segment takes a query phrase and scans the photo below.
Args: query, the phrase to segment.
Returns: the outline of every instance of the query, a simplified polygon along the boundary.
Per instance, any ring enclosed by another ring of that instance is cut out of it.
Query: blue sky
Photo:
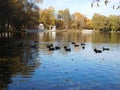
[[[87,17],[91,19],[94,14],[94,13],[98,13],[103,15],[108,16],[111,14],[116,15],[120,15],[120,9],[118,10],[116,10],[112,9],[112,5],[117,3],[116,2],[116,1],[119,2],[120,2],[120,0],[110,0],[110,1],[109,5],[105,6],[104,3],[104,2],[99,3],[100,5],[100,7],[95,7],[97,6],[91,7],[91,2],[94,0],[43,0],[43,3],[38,5],[41,7],[40,8],[44,9],[50,7],[48,6],[53,6],[56,11],[61,10],[68,8],[69,9],[71,14],[76,13],[74,12],[79,12],[86,16]],[[104,0],[100,0],[102,1]]]

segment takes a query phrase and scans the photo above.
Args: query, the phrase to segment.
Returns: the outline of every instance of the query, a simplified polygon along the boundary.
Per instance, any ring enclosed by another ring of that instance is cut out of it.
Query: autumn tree
[[[56,20],[55,24],[57,29],[60,30],[64,29],[64,24],[63,20],[59,19],[56,19]]]
[[[72,27],[76,29],[81,29],[86,27],[86,19],[84,15],[83,15],[79,12],[75,12],[72,16]]]
[[[109,16],[110,29],[113,31],[120,31],[120,16],[112,15]]]
[[[64,22],[64,26],[62,26],[66,29],[68,29],[70,27],[71,23],[71,16],[69,10],[70,9],[66,9],[64,10],[59,10],[57,16],[57,18],[59,21],[60,19],[63,24]]]
[[[98,14],[94,14],[93,18],[92,19],[93,28],[99,30],[107,30],[111,31],[109,30],[116,31],[120,30],[120,16],[112,15],[111,15],[108,17]]]
[[[47,29],[49,29],[49,26],[51,26],[55,25],[55,11],[53,7],[49,7],[48,9],[40,10],[40,19],[39,17],[40,22],[44,24]]]
[[[106,16],[95,13],[92,19],[92,24],[94,29],[99,30],[109,30],[109,21],[107,17]]]
[[[29,22],[35,22],[31,24],[34,26],[38,23],[38,19],[37,19],[39,14],[39,10],[37,5],[36,2],[41,1],[43,0],[7,0],[3,1],[5,0],[0,0],[0,29],[3,30],[13,29],[18,30],[24,29],[29,26],[30,26],[31,23]]]
[[[90,19],[86,18],[86,28],[88,29],[92,29],[93,28],[92,23],[92,21]]]
[[[6,23],[7,25],[9,21],[7,21],[11,18],[10,17],[13,13],[12,8],[10,4],[9,0],[3,1],[5,0],[0,0],[0,29],[2,30],[6,29]],[[7,26],[8,28],[8,25]]]

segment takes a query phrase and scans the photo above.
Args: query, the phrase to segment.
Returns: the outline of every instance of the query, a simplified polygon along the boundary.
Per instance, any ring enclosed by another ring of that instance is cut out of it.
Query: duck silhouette
[[[82,49],[85,49],[85,46],[82,46]]]
[[[95,50],[94,48],[95,53],[102,53],[102,50],[99,50],[95,48]]]
[[[64,50],[65,49],[69,46],[64,46]]]
[[[77,44],[75,42],[71,42],[73,44]]]
[[[53,47],[53,44],[49,44],[48,46],[47,44],[47,48]]]
[[[54,47],[50,47],[49,50],[50,51],[54,51],[56,49]]]
[[[79,47],[79,45],[77,44],[75,44],[74,47]]]
[[[87,45],[85,43],[81,43],[81,47],[83,45]]]
[[[59,46],[55,46],[55,50],[57,50],[61,48]]]
[[[71,48],[68,47],[64,50],[67,51],[71,51]]]
[[[103,51],[105,51],[106,50],[107,51],[111,49],[103,47]]]

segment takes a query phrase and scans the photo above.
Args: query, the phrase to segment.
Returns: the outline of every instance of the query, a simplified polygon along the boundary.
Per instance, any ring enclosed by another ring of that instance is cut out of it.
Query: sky
[[[120,15],[120,9],[116,10],[112,8],[113,4],[116,4],[117,1],[117,3],[120,2],[120,0],[108,0],[110,1],[108,5],[106,6],[105,7],[104,2],[101,2],[99,3],[100,7],[97,7],[95,4],[94,7],[91,7],[91,2],[94,0],[43,0],[43,3],[38,5],[40,6],[39,7],[43,9],[47,8],[51,6],[53,6],[56,11],[61,10],[63,10],[67,8],[69,9],[71,14],[76,13],[74,12],[79,12],[84,15],[90,19],[93,17],[94,13],[97,13],[103,15],[108,16],[112,14],[113,15]],[[102,1],[104,0],[100,0]]]

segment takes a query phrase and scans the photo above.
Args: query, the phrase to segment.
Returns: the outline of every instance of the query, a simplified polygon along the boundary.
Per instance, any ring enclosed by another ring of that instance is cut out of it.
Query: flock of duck
[[[58,46],[54,46],[53,44],[49,44],[48,46],[47,44],[47,47],[49,50],[50,51],[58,50],[62,48]],[[97,53],[102,53],[104,51],[109,51],[111,49],[104,47],[101,49],[103,50],[97,49],[95,47],[94,52]],[[72,45],[74,45],[74,47],[78,47],[81,46],[83,50],[84,48],[85,50],[85,45],[87,44],[84,43],[78,44],[74,42],[71,42]],[[70,53],[71,49],[69,46],[64,46],[64,50],[67,51],[69,51]]]
[[[62,48],[58,46],[54,46],[53,44],[49,44],[48,46],[47,44],[47,47],[49,50],[50,51],[58,50]],[[70,53],[71,49],[69,46],[64,46],[64,50],[67,51],[69,51]],[[79,47],[79,44],[74,43],[76,42],[71,42],[72,45],[74,45],[74,47]],[[85,43],[81,43],[82,48],[85,49]]]
[[[61,49],[61,47],[60,46],[56,46],[52,44],[48,44],[47,47],[49,51],[52,51]],[[108,51],[111,49],[104,47],[101,49],[94,48],[93,52],[94,51],[96,53],[102,53],[104,51]],[[81,43],[79,44],[75,42],[71,42],[71,43],[74,47],[78,47],[81,46],[83,50],[84,48],[85,50],[86,43]],[[34,43],[30,44],[30,48],[36,49],[37,48],[37,44],[35,43],[40,43],[38,41],[34,41],[32,42]],[[18,47],[22,48],[26,46],[24,42],[20,41],[19,41],[17,45],[17,47]],[[64,50],[67,51],[71,52],[71,47],[67,46],[64,46]],[[7,44],[6,43],[6,45],[7,45]]]
[[[96,49],[95,47],[94,52],[97,53],[102,53],[102,51],[107,51],[111,49],[103,47],[102,50]]]

